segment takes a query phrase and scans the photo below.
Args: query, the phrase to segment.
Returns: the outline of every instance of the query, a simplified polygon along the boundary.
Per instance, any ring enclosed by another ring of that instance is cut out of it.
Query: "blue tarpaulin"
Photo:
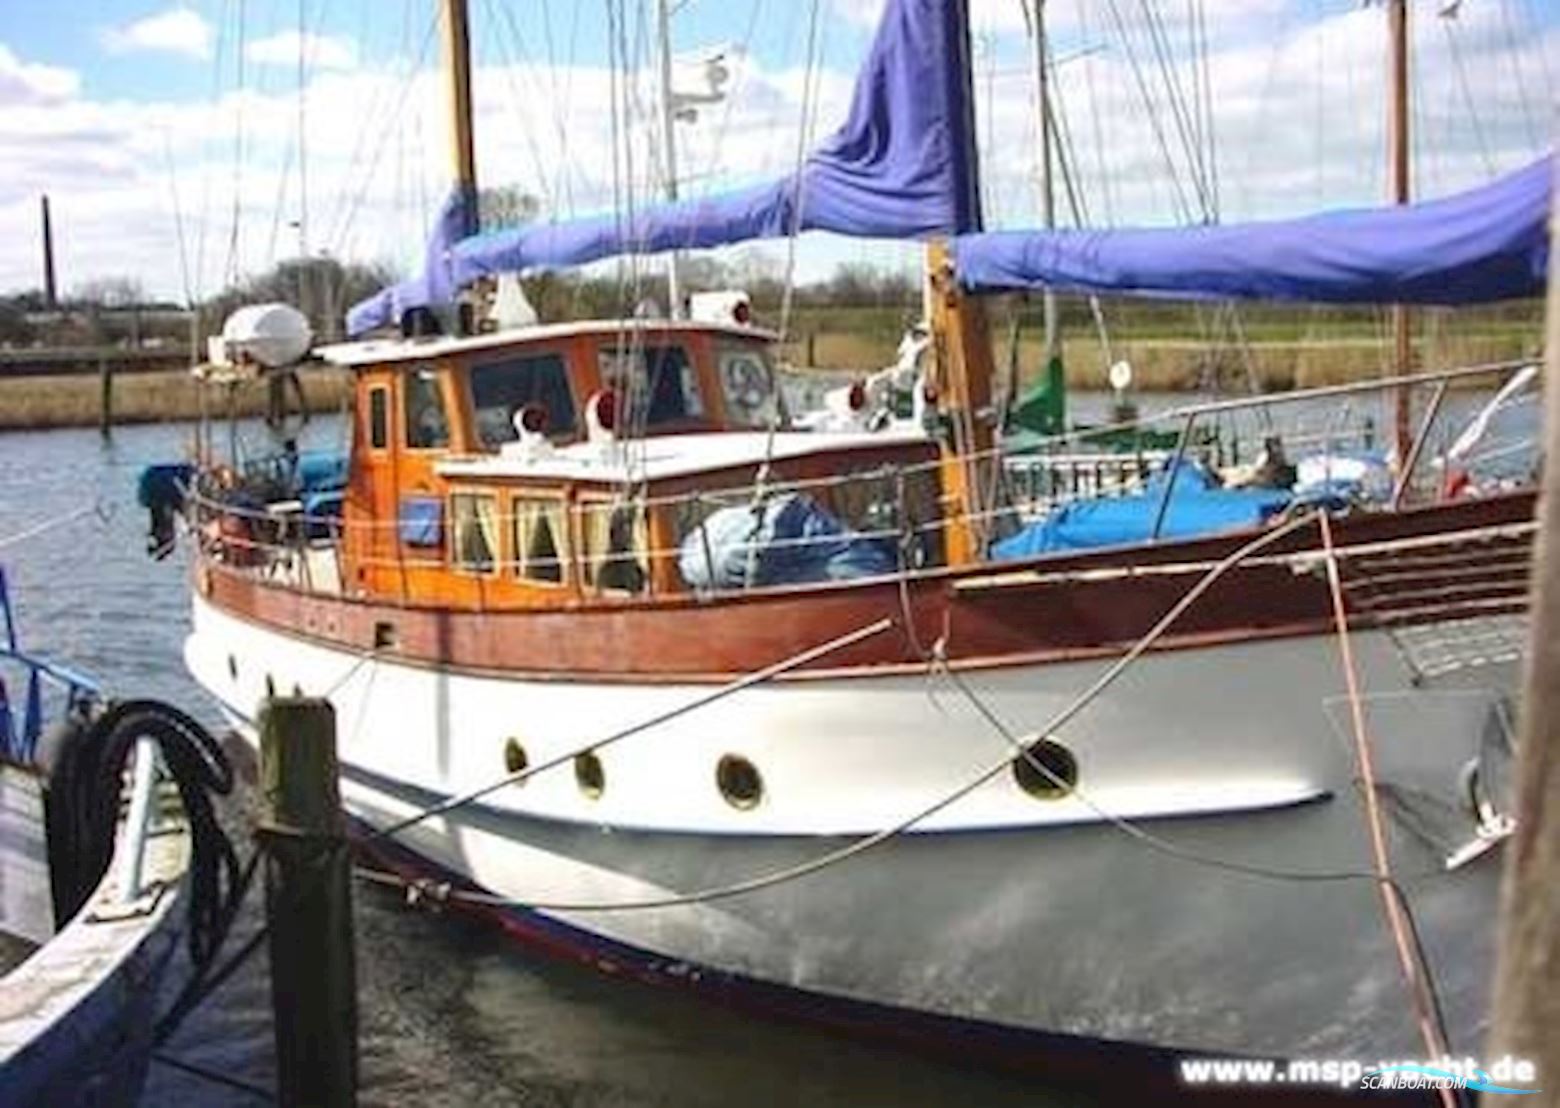
[[[839,520],[811,498],[800,494],[788,494],[769,498],[758,512],[748,505],[718,509],[682,539],[678,565],[685,582],[696,588],[743,588],[855,579],[892,573],[898,564],[889,544],[850,532]]]
[[[1336,212],[1289,220],[1178,229],[1014,231],[964,235],[953,244],[960,284],[972,292],[1046,287],[1073,292],[1337,302],[1464,304],[1532,296],[1542,291],[1547,272],[1549,241],[1547,226],[1554,176],[1553,160],[1546,158],[1490,184],[1443,199],[1404,206]]]
[[[911,238],[979,230],[980,208],[975,170],[973,109],[966,77],[968,53],[965,0],[888,0],[844,124],[805,159],[800,173],[720,195],[559,223],[525,226],[463,239],[470,224],[442,218],[428,247],[424,273],[357,304],[348,314],[348,331],[353,335],[396,322],[410,308],[448,302],[456,287],[482,275],[571,266],[623,254],[710,247],[817,229],[858,237]],[[457,197],[446,211],[463,216]]]
[[[1152,539],[1169,472],[1157,474],[1140,494],[1083,500],[1067,504],[991,547],[993,560],[1024,558],[1057,551],[1079,550],[1146,542]],[[1288,505],[1292,495],[1283,489],[1224,489],[1197,463],[1183,462],[1177,469],[1169,504],[1158,536],[1163,539],[1193,537],[1258,525]]]

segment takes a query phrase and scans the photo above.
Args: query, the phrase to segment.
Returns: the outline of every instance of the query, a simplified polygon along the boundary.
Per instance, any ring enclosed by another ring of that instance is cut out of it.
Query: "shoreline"
[[[1079,392],[1107,389],[1106,370],[1110,360],[1128,360],[1134,368],[1134,391],[1167,393],[1224,392],[1278,392],[1371,379],[1387,374],[1389,355],[1376,337],[1253,341],[1241,346],[1183,339],[1127,338],[1111,343],[1109,354],[1095,337],[1073,337],[1062,343],[1068,388]],[[0,432],[99,427],[103,379],[94,372],[0,377]],[[199,418],[202,408],[199,382],[186,370],[113,369],[113,425],[188,421]],[[838,378],[868,374],[893,362],[896,344],[853,333],[823,332],[780,346],[781,361],[795,372]],[[1521,330],[1457,336],[1431,335],[1416,344],[1416,363],[1431,368],[1502,362],[1533,354],[1534,339]],[[342,411],[351,405],[350,371],[312,366],[301,375],[311,412]],[[1038,377],[1042,353],[1039,338],[1024,336],[1017,345],[1022,387]],[[265,415],[266,390],[251,386],[237,391],[234,412],[245,417]],[[1011,345],[994,329],[994,359],[1000,375],[1013,356]],[[219,397],[208,400],[208,410],[227,412]],[[817,365],[805,365],[809,352]]]
[[[102,381],[97,373],[86,374],[8,377],[0,378],[0,433],[100,427]],[[202,414],[201,385],[186,369],[115,373],[113,379],[112,426],[192,421]],[[350,401],[350,376],[345,370],[313,368],[300,375],[311,413],[341,411]],[[251,387],[237,391],[233,412],[242,417],[257,417],[266,414],[266,389]],[[207,398],[207,411],[226,413],[226,404],[218,393]]]

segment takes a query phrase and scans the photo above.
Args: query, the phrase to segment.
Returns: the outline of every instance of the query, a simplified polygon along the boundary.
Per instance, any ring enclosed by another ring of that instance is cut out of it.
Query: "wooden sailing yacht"
[[[498,913],[518,935],[643,978],[826,1020],[1033,1056],[1035,1044],[1377,1058],[1419,1048],[1370,870],[1356,764],[1329,721],[1353,677],[1367,693],[1376,793],[1389,798],[1391,862],[1423,932],[1440,1004],[1455,1035],[1482,1019],[1497,868],[1483,853],[1503,833],[1497,780],[1509,751],[1497,728],[1516,658],[1498,647],[1525,610],[1533,489],[1488,485],[1478,495],[1413,497],[1426,422],[1388,503],[1197,487],[1221,507],[1213,525],[1184,494],[1195,479],[1186,447],[1206,409],[1186,409],[1181,450],[1158,484],[1111,503],[1131,518],[1108,544],[1013,553],[1006,541],[1056,521],[1023,519],[1005,495],[993,432],[990,354],[978,291],[1031,286],[1402,301],[1518,296],[1542,275],[1529,232],[1548,210],[1548,166],[1437,207],[1192,232],[980,233],[962,0],[889,0],[846,126],[792,179],[715,200],[685,201],[623,217],[473,236],[470,128],[457,110],[457,192],[421,276],[353,310],[354,329],[425,320],[470,280],[525,267],[821,228],[927,236],[933,351],[926,424],[814,434],[788,429],[767,333],[744,319],[550,322],[508,331],[372,338],[317,351],[355,376],[352,446],[339,489],[313,479],[295,451],[256,467],[200,457],[184,507],[196,541],[188,667],[245,732],[265,696],[328,696],[339,716],[344,804],[397,865],[440,874],[456,901]],[[1322,391],[1323,399],[1403,386],[1443,397],[1453,384],[1498,382],[1519,367],[1486,367]],[[455,105],[469,107],[464,3],[445,2]],[[1354,651],[1345,681],[1329,566],[1343,579]]]

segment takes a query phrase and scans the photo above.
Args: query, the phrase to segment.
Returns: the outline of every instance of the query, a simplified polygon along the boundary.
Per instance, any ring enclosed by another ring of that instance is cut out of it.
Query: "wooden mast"
[[[1410,131],[1409,27],[1407,0],[1388,0],[1389,26],[1391,44],[1389,136],[1392,202],[1400,205],[1409,203],[1411,194],[1410,177],[1411,152]],[[1396,304],[1391,311],[1394,344],[1393,373],[1400,376],[1412,372],[1412,348],[1409,311],[1404,305]],[[1405,386],[1396,389],[1394,411],[1394,444],[1400,466],[1406,458],[1414,436],[1411,421],[1411,391]]]
[[[933,381],[944,426],[940,437],[942,499],[947,520],[947,561],[951,566],[982,560],[990,535],[995,485],[990,476],[1001,462],[993,454],[995,414],[990,393],[994,372],[988,322],[982,304],[959,289],[948,241],[940,239],[929,242],[926,253],[928,314],[932,337]],[[969,147],[962,161],[967,168],[964,201],[973,216],[969,230],[980,230],[979,158],[976,150],[968,12],[966,0],[949,0],[957,57],[961,107],[966,116],[964,134]]]
[[[456,188],[467,199],[465,235],[477,231],[476,195],[477,189],[472,119],[471,65],[468,10],[467,0],[442,0],[442,26],[449,96],[452,165]]]

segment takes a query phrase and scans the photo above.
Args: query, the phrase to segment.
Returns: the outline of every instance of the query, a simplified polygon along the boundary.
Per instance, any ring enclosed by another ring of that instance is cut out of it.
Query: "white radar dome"
[[[225,361],[230,364],[253,362],[269,368],[277,368],[297,362],[307,353],[312,342],[312,333],[307,317],[291,305],[279,303],[245,306],[230,315],[224,324],[221,339]]]

